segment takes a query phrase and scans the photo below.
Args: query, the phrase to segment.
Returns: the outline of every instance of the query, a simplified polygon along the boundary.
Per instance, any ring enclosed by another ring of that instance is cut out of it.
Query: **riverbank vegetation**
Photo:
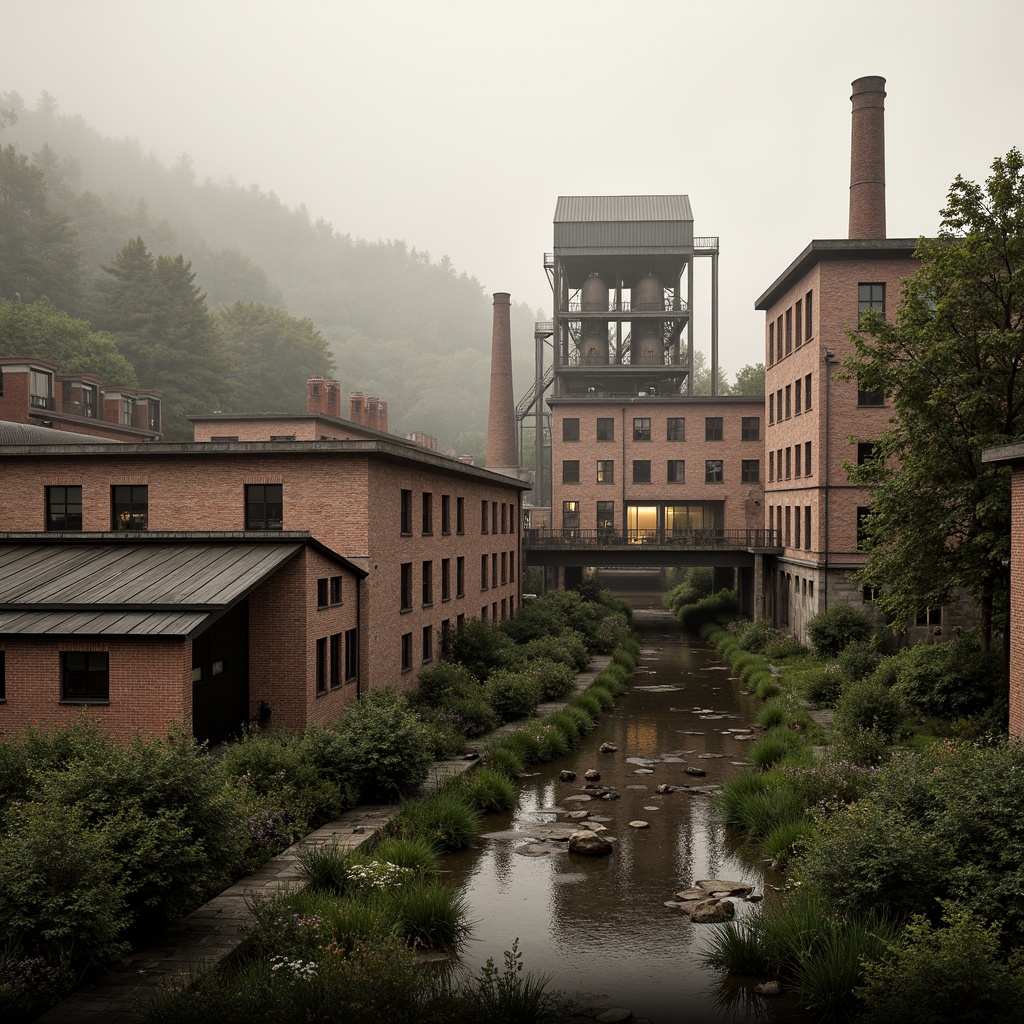
[[[763,702],[757,721],[764,733],[747,751],[753,770],[726,785],[718,804],[725,821],[790,877],[784,890],[769,893],[756,916],[717,927],[706,954],[708,964],[734,973],[777,977],[824,1019],[944,1021],[1017,1019],[1024,986],[1024,871],[1024,744],[1009,740],[998,726],[1005,721],[1005,697],[997,659],[982,651],[978,636],[966,634],[889,653],[879,643],[868,618],[847,605],[836,605],[809,622],[807,647],[765,621],[751,622],[728,616],[700,630]],[[832,718],[830,731],[815,722]]]
[[[6,1021],[28,1020],[79,984],[314,828],[361,802],[399,802],[402,808],[389,829],[395,842],[430,842],[437,850],[456,849],[476,839],[482,814],[513,807],[518,793],[513,780],[526,764],[554,758],[575,744],[631,673],[638,647],[629,630],[629,606],[596,589],[592,601],[579,594],[557,592],[526,605],[520,618],[496,625],[472,622],[449,639],[447,659],[423,671],[421,692],[410,696],[386,690],[366,692],[340,720],[328,726],[312,725],[300,734],[251,729],[213,758],[181,728],[167,736],[117,744],[87,717],[52,733],[32,728],[23,738],[0,743],[0,930],[4,936],[0,974],[0,1004]],[[524,720],[511,736],[485,745],[482,768],[444,783],[436,794],[414,801],[438,756],[460,755],[484,733],[513,718]],[[598,650],[615,658],[591,689],[557,715],[542,721],[532,717],[540,701],[566,697],[576,685],[578,669]],[[436,895],[418,897],[429,908]]]

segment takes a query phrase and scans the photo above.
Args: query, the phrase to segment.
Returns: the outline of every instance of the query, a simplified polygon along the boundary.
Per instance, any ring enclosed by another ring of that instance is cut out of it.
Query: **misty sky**
[[[752,303],[811,239],[844,237],[847,230],[851,80],[867,74],[886,77],[888,235],[899,238],[933,232],[949,186],[957,174],[982,181],[994,157],[1024,143],[1024,4],[1017,0],[869,0],[840,4],[825,0],[648,0],[644,3],[564,0],[201,0],[0,0],[0,92],[17,91],[31,105],[47,89],[65,114],[79,114],[104,135],[134,138],[169,164],[187,152],[199,177],[257,185],[348,233],[370,239],[399,238],[478,277],[485,288],[551,310],[541,256],[551,248],[552,216],[558,194],[689,194],[698,234],[721,237],[721,362],[730,371],[763,358],[763,321]],[[697,275],[697,344],[707,335],[707,287]]]

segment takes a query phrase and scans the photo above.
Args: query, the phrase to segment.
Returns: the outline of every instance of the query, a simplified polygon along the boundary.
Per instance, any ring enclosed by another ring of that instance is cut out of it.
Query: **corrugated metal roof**
[[[190,635],[209,617],[229,608],[302,550],[302,543],[61,543],[0,543],[0,634],[98,635]]]
[[[692,221],[693,217],[688,195],[648,195],[644,196],[561,196],[557,199],[554,223],[575,222],[611,222]]]
[[[82,444],[110,440],[99,437],[71,431],[59,430],[29,423],[22,423],[0,420],[0,445]]]

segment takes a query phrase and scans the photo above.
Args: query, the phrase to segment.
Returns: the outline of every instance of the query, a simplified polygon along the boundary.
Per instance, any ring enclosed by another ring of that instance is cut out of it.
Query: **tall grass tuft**
[[[510,779],[515,779],[526,770],[526,762],[521,752],[514,746],[504,742],[503,738],[492,741],[484,746],[481,755],[482,763]]]
[[[748,760],[759,768],[766,769],[793,755],[803,751],[807,746],[800,734],[782,726],[775,726],[759,739],[752,743],[748,752]]]
[[[411,835],[407,837],[385,837],[373,848],[372,855],[376,859],[414,870],[418,873],[428,873],[436,870],[440,860],[440,852],[436,843],[427,837]]]
[[[568,706],[581,708],[594,720],[599,718],[603,710],[601,702],[597,697],[590,692],[589,688],[575,696]]]
[[[582,730],[578,719],[565,708],[551,714],[546,721],[557,728],[565,735],[570,747],[575,747],[582,735]]]
[[[467,905],[465,897],[455,889],[435,879],[414,876],[397,888],[387,889],[373,895],[370,902],[378,908],[383,919],[392,920],[409,945],[416,947],[454,951],[460,948],[468,934],[469,926],[466,919]]]
[[[600,705],[602,711],[607,710],[614,706],[615,698],[609,690],[595,682],[588,687],[585,694],[590,696],[597,700]]]
[[[352,862],[352,852],[333,843],[320,846],[303,846],[298,852],[298,859],[302,874],[311,890],[330,892],[341,894],[347,890],[348,872]]]
[[[554,718],[558,715],[564,715],[570,718],[578,725],[581,736],[587,734],[592,731],[596,723],[594,717],[585,710],[581,705],[571,704],[550,717]]]
[[[424,838],[435,843],[443,853],[466,848],[474,843],[482,825],[483,815],[455,790],[442,790],[425,797],[402,803],[400,813],[388,824],[388,835],[406,838],[413,836]]]
[[[442,788],[457,790],[471,805],[484,814],[511,810],[518,804],[519,790],[515,783],[505,775],[488,766],[484,765],[466,774],[449,779]]]

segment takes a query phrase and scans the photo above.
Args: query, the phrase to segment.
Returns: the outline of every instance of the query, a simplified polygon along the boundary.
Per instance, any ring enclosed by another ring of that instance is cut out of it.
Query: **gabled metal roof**
[[[688,195],[645,195],[641,196],[558,196],[554,218],[554,223],[581,222],[643,221],[692,221],[693,217]]]
[[[78,444],[95,443],[106,439],[93,435],[89,435],[68,430],[60,430],[34,424],[0,420],[0,445]],[[122,443],[120,442],[110,441],[110,443]]]
[[[211,618],[230,608],[302,550],[303,543],[198,543],[185,541],[177,543],[0,543],[0,634],[192,636]]]

